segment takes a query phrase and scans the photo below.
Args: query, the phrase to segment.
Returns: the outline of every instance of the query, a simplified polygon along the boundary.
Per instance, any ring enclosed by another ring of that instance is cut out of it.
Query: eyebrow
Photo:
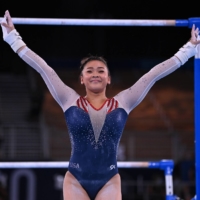
[[[93,67],[86,67],[86,69],[93,69]],[[104,69],[104,67],[97,67],[97,69]]]

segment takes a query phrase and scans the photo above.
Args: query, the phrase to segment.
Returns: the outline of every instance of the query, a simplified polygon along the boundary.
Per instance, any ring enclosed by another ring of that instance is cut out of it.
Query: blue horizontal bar
[[[158,168],[162,170],[166,170],[168,168],[173,168],[174,167],[174,163],[173,160],[162,160],[159,162],[149,162],[149,168]]]
[[[200,29],[200,18],[190,18],[188,19],[189,21],[189,26],[187,27],[191,28],[193,24],[195,24],[197,28],[198,26]]]
[[[183,20],[179,19],[181,20],[176,20],[175,25],[175,26],[180,27],[188,27],[189,23],[189,21],[187,20]]]
[[[190,18],[187,20],[182,20],[180,19],[175,21],[175,26],[178,27],[185,27],[192,28],[193,23],[194,25],[195,23],[196,27],[200,27],[200,18],[198,17],[194,18]]]

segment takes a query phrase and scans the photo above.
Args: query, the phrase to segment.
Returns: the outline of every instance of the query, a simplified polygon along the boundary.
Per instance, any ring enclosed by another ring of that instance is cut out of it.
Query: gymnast
[[[10,45],[14,52],[18,54],[23,60],[40,74],[45,82],[51,94],[63,110],[64,115],[68,129],[72,149],[68,169],[65,176],[63,184],[63,192],[64,200],[122,200],[121,189],[121,181],[117,166],[117,152],[118,146],[128,115],[144,98],[155,82],[173,72],[186,62],[190,58],[196,54],[196,47],[200,42],[198,41],[199,29],[193,25],[191,32],[191,38],[176,54],[167,60],[157,65],[139,79],[134,85],[118,94],[109,100],[106,96],[106,86],[111,83],[110,75],[107,63],[103,57],[93,56],[82,59],[80,69],[81,69],[80,82],[85,86],[86,94],[83,98],[71,88],[64,84],[53,69],[40,57],[27,47],[13,25],[11,17],[7,10],[1,23],[4,41]]]

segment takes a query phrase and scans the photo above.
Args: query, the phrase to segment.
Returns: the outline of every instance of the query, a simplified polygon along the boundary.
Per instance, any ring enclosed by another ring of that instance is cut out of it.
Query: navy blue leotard
[[[99,191],[112,177],[118,173],[117,162],[117,151],[119,142],[129,113],[143,100],[147,93],[157,80],[169,74],[181,66],[181,62],[174,56],[167,60],[157,65],[139,79],[134,85],[118,94],[112,98],[107,100],[101,108],[97,110],[84,98],[79,95],[72,89],[64,84],[51,67],[49,67],[45,61],[27,47],[18,54],[23,60],[40,73],[53,97],[56,100],[63,110],[66,121],[71,142],[72,151],[68,169],[72,175],[76,178],[92,200],[94,199]]]
[[[68,127],[70,137],[73,148],[69,164],[69,170],[79,182],[87,192],[90,198],[90,199],[94,199],[98,192],[105,184],[109,180],[118,173],[116,158],[117,149],[119,142],[127,117],[127,113],[122,109],[118,108],[110,112],[106,116],[105,121],[98,139],[96,143],[93,128],[91,123],[89,114],[82,109],[75,106],[71,106],[65,113],[65,116]]]

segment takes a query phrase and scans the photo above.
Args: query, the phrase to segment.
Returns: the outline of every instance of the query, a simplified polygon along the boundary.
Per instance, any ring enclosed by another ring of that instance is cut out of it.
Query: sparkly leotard
[[[20,57],[31,66],[40,73],[53,97],[61,107],[64,113],[70,137],[72,150],[68,169],[84,188],[91,200],[95,199],[96,196],[99,191],[112,177],[118,173],[117,162],[117,151],[119,142],[129,113],[143,100],[147,93],[156,81],[169,74],[181,66],[181,62],[176,57],[172,57],[164,62],[159,64],[153,68],[146,74],[141,77],[133,86],[121,92],[112,98],[107,100],[100,109],[96,109],[84,98],[79,95],[72,89],[65,85],[60,79],[52,68],[48,66],[46,62],[27,47],[19,53]]]

